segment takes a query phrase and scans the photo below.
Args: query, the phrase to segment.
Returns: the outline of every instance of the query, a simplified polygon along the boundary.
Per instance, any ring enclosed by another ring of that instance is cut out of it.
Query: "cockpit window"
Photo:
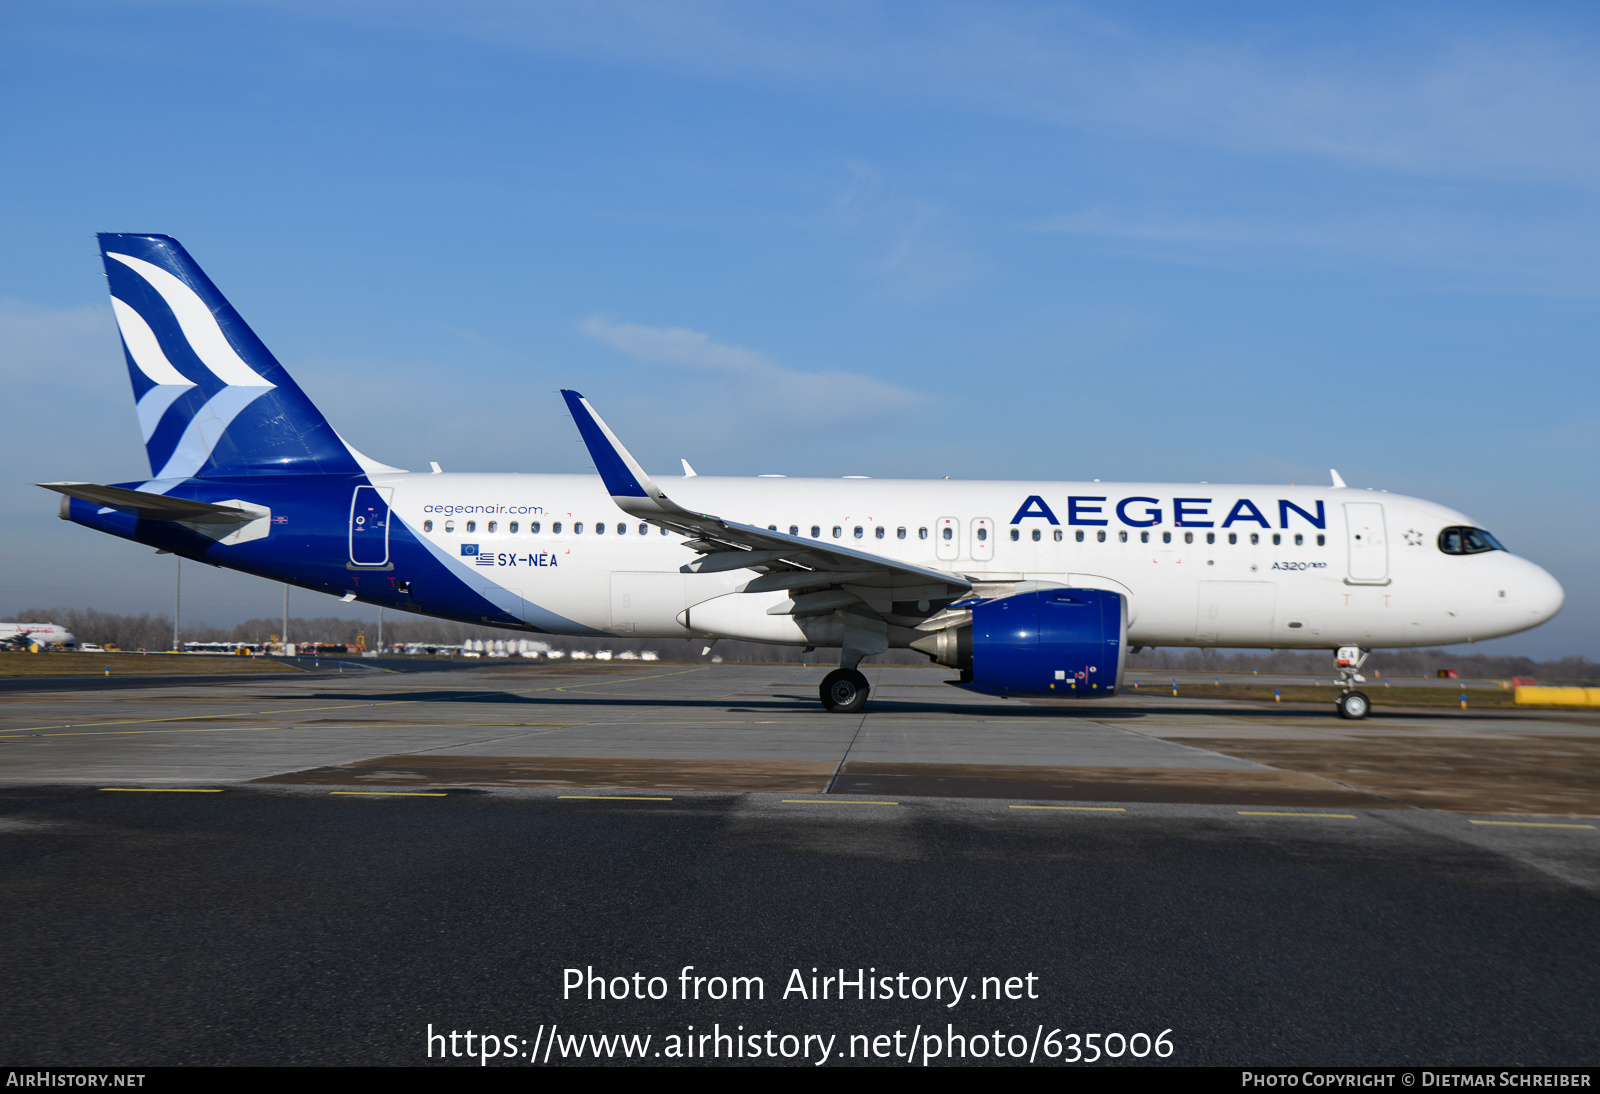
[[[1491,534],[1484,530],[1470,527],[1451,527],[1443,530],[1440,534],[1438,540],[1439,549],[1446,554],[1457,555],[1474,554],[1506,549]]]

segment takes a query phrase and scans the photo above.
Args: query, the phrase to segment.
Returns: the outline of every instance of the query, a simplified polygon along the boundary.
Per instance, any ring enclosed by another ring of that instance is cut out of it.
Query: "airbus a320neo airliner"
[[[413,473],[379,463],[356,451],[331,426],[178,242],[164,235],[102,234],[99,240],[151,469],[150,478],[117,484],[57,483],[63,519],[179,555],[364,603],[517,630],[561,635],[725,638],[840,650],[840,665],[820,683],[821,702],[829,711],[856,712],[868,700],[862,658],[907,647],[959,672],[959,686],[994,695],[1086,699],[1119,694],[1128,651],[1150,646],[1330,649],[1341,679],[1338,713],[1360,719],[1370,710],[1358,670],[1370,649],[1466,642],[1517,633],[1551,618],[1564,602],[1562,587],[1538,565],[1513,555],[1465,515],[1425,500],[1346,487],[1335,472],[1331,487],[1147,483],[695,477],[653,480],[578,392],[562,393],[599,475]]]

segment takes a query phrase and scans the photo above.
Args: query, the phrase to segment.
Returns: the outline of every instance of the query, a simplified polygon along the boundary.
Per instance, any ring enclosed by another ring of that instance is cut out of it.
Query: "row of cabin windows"
[[[541,522],[533,521],[528,523],[528,533],[536,535],[541,533]],[[563,533],[563,522],[557,521],[550,524],[550,534],[559,535]],[[616,535],[626,535],[629,526],[623,522],[615,522],[614,527]],[[954,529],[946,525],[940,532],[946,542],[954,539]],[[874,537],[881,540],[887,538],[887,527],[875,526]],[[1163,530],[1160,534],[1162,544],[1173,543],[1173,532]],[[477,532],[477,521],[467,520],[464,529],[469,535]],[[489,535],[498,533],[498,521],[488,521],[485,530]],[[975,531],[979,542],[986,542],[989,529],[980,527]],[[512,521],[507,524],[507,534],[518,534],[520,522]],[[853,526],[853,539],[865,538],[864,526]],[[832,526],[832,539],[843,538],[844,526]],[[810,529],[811,538],[821,538],[823,526],[813,525]],[[1031,529],[1030,539],[1034,542],[1042,541],[1042,529]],[[908,539],[908,530],[904,526],[896,528],[896,539]],[[1249,533],[1249,545],[1259,545],[1262,533]],[[585,526],[581,521],[572,524],[572,534],[583,534]],[[603,522],[594,524],[594,534],[605,534],[608,526]],[[1282,545],[1283,534],[1271,533],[1271,544],[1276,546]],[[1014,542],[1021,541],[1021,529],[1011,528],[1010,539]],[[1228,532],[1226,536],[1228,544],[1238,544],[1239,533]],[[1195,543],[1195,532],[1183,532],[1183,543]],[[1204,543],[1216,544],[1218,534],[1207,531]],[[1297,533],[1293,535],[1294,546],[1304,546],[1304,534]],[[1139,543],[1150,543],[1151,533],[1143,530],[1139,535]],[[649,524],[642,522],[638,526],[638,534],[642,536],[649,534]],[[1060,543],[1064,537],[1063,529],[1053,529],[1053,540]],[[1102,529],[1095,532],[1096,542],[1107,541],[1107,532]],[[445,521],[444,533],[455,533],[455,521]],[[1117,532],[1118,542],[1129,542],[1129,534],[1126,530]],[[1085,542],[1085,531],[1078,528],[1075,532],[1075,542]],[[789,525],[788,535],[799,537],[800,525]],[[928,528],[917,528],[917,539],[928,539]],[[433,532],[433,520],[424,520],[423,532]],[[1323,533],[1315,536],[1316,546],[1324,546],[1326,538]],[[778,525],[769,525],[767,530],[778,531]],[[667,531],[664,527],[659,534],[666,535]]]
[[[887,526],[875,526],[873,533],[874,538],[881,540],[887,538]],[[823,538],[823,525],[811,525],[809,531],[811,538]],[[844,526],[831,526],[831,536],[835,539],[844,538]],[[852,534],[855,539],[867,538],[864,526],[854,526]],[[895,539],[904,540],[908,538],[908,529],[902,526],[895,529]],[[789,525],[787,534],[797,537],[801,536],[801,525]],[[927,527],[917,528],[917,539],[926,540],[929,534]],[[768,525],[768,531],[778,531],[777,524]],[[950,538],[948,530],[945,538]]]
[[[613,526],[615,535],[626,535],[630,527],[625,522],[616,522]],[[541,534],[542,526],[540,521],[531,521],[527,525],[528,534]],[[485,528],[486,534],[497,534],[499,530],[499,521],[487,521]],[[464,533],[473,534],[477,533],[477,521],[469,520],[464,523]],[[563,522],[555,521],[550,524],[550,534],[557,535],[563,534]],[[518,534],[520,530],[520,521],[510,521],[506,528],[507,534]],[[573,534],[584,534],[585,522],[573,522],[571,530]],[[650,525],[641,521],[638,525],[638,536],[649,535]],[[593,527],[594,534],[605,534],[608,526],[603,522],[598,522]],[[455,522],[446,520],[442,529],[447,534],[456,532]],[[433,532],[434,524],[433,520],[424,520],[423,532]],[[667,529],[661,528],[660,535],[667,536]]]
[[[1249,545],[1260,545],[1262,533],[1249,533]],[[1173,533],[1169,531],[1160,532],[1162,544],[1173,543]],[[1204,535],[1206,544],[1216,544],[1217,533],[1207,531]],[[1183,542],[1192,545],[1195,541],[1195,532],[1183,532]],[[1271,533],[1271,543],[1275,546],[1282,545],[1283,535],[1279,533]],[[1139,533],[1139,543],[1151,543],[1151,532],[1144,531]],[[1107,542],[1107,531],[1102,529],[1095,532],[1095,541]],[[1238,544],[1239,533],[1228,532],[1226,536],[1228,544]],[[1305,535],[1298,533],[1293,535],[1294,546],[1304,546]],[[1010,531],[1010,537],[1013,542],[1021,540],[1021,530],[1013,527]],[[1042,538],[1042,529],[1031,530],[1031,540],[1038,543]],[[1075,542],[1085,542],[1085,530],[1077,529],[1074,534]],[[1316,534],[1315,541],[1317,546],[1325,546],[1326,534]],[[1053,531],[1053,539],[1059,543],[1063,538],[1063,530],[1058,528]],[[1118,531],[1118,542],[1129,542],[1129,532]],[[983,529],[979,530],[979,539],[983,539]]]

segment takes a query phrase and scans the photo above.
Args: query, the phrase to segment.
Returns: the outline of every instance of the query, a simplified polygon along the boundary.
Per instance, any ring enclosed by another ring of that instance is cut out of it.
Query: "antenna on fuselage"
[[[1337,489],[1346,489],[1347,485],[1338,472],[1334,469],[1330,469],[1330,473],[1333,487]]]
[[[684,471],[684,477],[697,477],[697,474],[686,459],[680,458]]]

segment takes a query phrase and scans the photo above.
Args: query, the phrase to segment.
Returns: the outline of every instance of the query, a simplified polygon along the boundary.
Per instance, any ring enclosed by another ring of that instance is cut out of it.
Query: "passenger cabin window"
[[[925,541],[928,537],[928,530],[925,526],[918,529],[918,538]]]
[[[977,531],[977,538],[979,542],[986,542],[988,529],[980,526]]]
[[[557,521],[552,524],[552,534],[557,535],[561,535],[563,526],[561,522]]]
[[[1192,544],[1194,540],[1192,532],[1184,532],[1184,542],[1187,544]]]
[[[855,526],[853,530],[853,537],[857,539],[862,539],[864,534],[862,526]]]
[[[627,528],[626,524],[623,522],[618,522],[616,525],[616,534],[621,535],[626,534]]]
[[[885,538],[886,532],[886,528],[883,526],[878,526],[875,530],[875,538],[880,539]]]
[[[1228,533],[1228,543],[1231,545],[1237,545],[1237,533]]]
[[[812,538],[820,538],[821,530],[820,526],[812,525],[810,532]]]
[[[433,528],[433,523],[430,519],[423,522],[423,528],[424,532],[432,532]]]
[[[1325,545],[1325,535],[1319,533],[1316,537],[1316,542],[1319,547]]]
[[[1296,533],[1294,537],[1295,546],[1303,546],[1304,542],[1304,538],[1303,534]]]
[[[768,530],[773,531],[777,531],[777,526],[774,524],[769,524]]]
[[[790,536],[798,537],[800,533],[799,526],[791,525],[788,532]]]
[[[1140,543],[1148,543],[1150,538],[1150,533],[1146,532],[1140,532]]]
[[[1259,533],[1250,533],[1250,545],[1258,545],[1260,538]]]
[[[513,521],[508,524],[508,530],[510,534],[517,534],[519,530],[519,522]]]
[[[1016,542],[1020,540],[1020,530],[1016,528],[1012,528],[1010,531],[1010,537],[1011,541]]]
[[[832,533],[833,538],[838,539],[842,537],[842,526],[833,526]]]
[[[1080,543],[1084,541],[1084,534],[1082,529],[1075,531],[1075,541]]]
[[[953,538],[953,530],[948,526],[942,529],[942,538],[946,541],[951,541]]]
[[[1055,542],[1061,542],[1064,538],[1064,531],[1058,528],[1053,531],[1053,538]]]
[[[1272,544],[1275,546],[1281,545],[1281,535],[1275,532],[1272,536]]]
[[[476,522],[471,520],[466,522],[465,529],[467,533],[474,533],[476,530]]]
[[[1031,537],[1034,542],[1039,542],[1042,537],[1042,531],[1036,528],[1032,530]]]
[[[1172,536],[1170,532],[1162,532],[1162,542],[1165,544],[1170,544],[1172,540]]]
[[[1119,542],[1127,543],[1128,539],[1128,533],[1125,531],[1118,531]]]
[[[642,536],[648,534],[649,526],[647,523],[641,522],[638,527],[638,534]],[[537,524],[531,527],[533,531],[537,531]],[[665,534],[666,529],[662,529],[662,533]]]
[[[584,526],[582,522],[575,522],[573,526],[573,534],[580,535],[583,533]]]
[[[1444,553],[1454,555],[1476,554],[1505,549],[1491,534],[1484,530],[1471,527],[1459,526],[1444,529],[1438,536],[1438,548]]]
[[[490,521],[487,525],[487,532],[492,534],[497,531],[498,522],[494,521]]]
[[[897,528],[896,533],[896,538],[903,541],[907,536],[907,532],[906,528],[902,526]]]
[[[1215,544],[1216,541],[1214,533],[1206,533],[1206,540],[1207,544]]]
[[[446,521],[444,528],[445,533],[454,533],[454,521]]]
[[[536,521],[534,522],[530,522],[529,527],[529,533],[535,535],[539,534],[541,530],[541,523]]]
[[[1106,542],[1106,533],[1103,529],[1096,532],[1096,538],[1097,542]]]
[[[604,534],[606,526],[604,522],[598,522],[595,527],[595,534]]]

